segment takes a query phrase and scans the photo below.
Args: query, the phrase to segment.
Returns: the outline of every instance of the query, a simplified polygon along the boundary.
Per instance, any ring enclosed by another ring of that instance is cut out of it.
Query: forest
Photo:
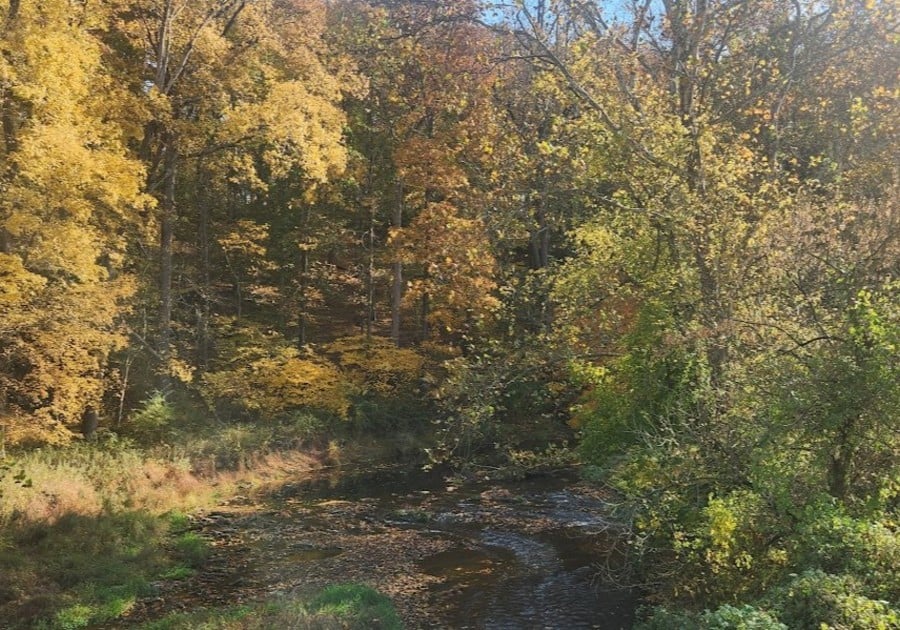
[[[364,461],[403,462],[463,479],[524,478],[566,468],[607,496],[618,559],[605,578],[640,593],[635,628],[888,629],[900,626],[900,6],[889,0],[11,0],[0,8],[0,627],[123,627],[159,582],[198,579],[212,544],[188,527],[209,504],[312,468]],[[377,600],[378,619],[326,620],[308,599],[226,617],[146,628],[390,627],[390,602]]]

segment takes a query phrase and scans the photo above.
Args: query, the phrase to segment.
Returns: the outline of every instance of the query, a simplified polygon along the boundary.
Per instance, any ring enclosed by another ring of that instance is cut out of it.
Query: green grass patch
[[[190,528],[191,522],[189,516],[179,511],[172,511],[167,514],[170,530],[174,532],[182,532]]]
[[[309,609],[316,612],[329,614],[346,621],[354,628],[372,628],[395,629],[402,628],[402,624],[389,598],[382,594],[366,586],[355,584],[345,584],[328,587],[310,601]]]
[[[208,542],[195,532],[184,532],[177,537],[174,544],[176,556],[189,566],[195,568],[199,568],[208,559],[210,552],[210,547]]]
[[[160,579],[171,581],[180,581],[185,580],[197,574],[197,570],[195,568],[184,566],[176,566],[167,570],[160,574]]]
[[[148,514],[135,512],[94,517],[67,515],[52,524],[23,526],[8,532],[11,543],[0,548],[0,618],[12,628],[37,627],[66,630],[86,627],[118,618],[130,608],[138,598],[152,593],[151,580],[165,569],[166,557],[158,551],[166,535],[166,525],[163,520]]]
[[[4,528],[5,541],[0,547],[0,619],[4,628],[41,628],[47,630],[67,630],[87,627],[116,620],[129,611],[138,599],[153,594],[152,582],[157,579],[178,580],[190,577],[209,555],[209,545],[194,532],[181,532],[173,537],[170,527],[181,520],[140,512],[129,512],[96,516],[66,515],[53,524],[33,524]]]
[[[162,619],[144,624],[142,630],[267,630],[273,628],[289,630],[335,630],[340,629],[375,630],[400,630],[403,626],[393,606],[387,597],[368,587],[354,584],[330,586],[308,600],[293,598],[282,598],[261,603],[219,609],[173,614]]]

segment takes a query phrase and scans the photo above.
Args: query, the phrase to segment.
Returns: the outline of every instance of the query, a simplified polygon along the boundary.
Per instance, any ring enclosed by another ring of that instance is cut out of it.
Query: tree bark
[[[550,244],[549,229],[543,199],[541,195],[536,195],[534,202],[534,214],[536,230],[531,234],[532,262],[532,268],[536,270],[546,268],[549,264],[549,250]]]
[[[158,318],[158,354],[163,361],[167,360],[171,353],[171,323],[173,307],[173,258],[174,226],[176,214],[176,202],[175,191],[178,157],[174,142],[170,137],[166,143],[163,172],[163,190],[160,221],[160,271],[159,280],[160,302]]]
[[[16,140],[16,136],[17,128],[15,114],[15,108],[13,107],[11,91],[7,85],[0,87],[0,111],[2,111],[1,119],[5,147],[5,151],[7,155],[15,151],[17,145]],[[9,30],[17,18],[20,4],[18,0],[10,0],[9,7],[4,30]]]
[[[401,319],[401,304],[403,293],[403,266],[398,253],[398,259],[394,261],[393,270],[393,277],[391,301],[391,337],[396,347],[400,347],[401,343],[400,333]],[[403,225],[403,211],[404,191],[402,181],[398,181],[398,198],[395,207],[394,214],[393,227],[399,230]]]
[[[197,358],[199,366],[204,369],[207,367],[209,358],[209,338],[208,329],[211,312],[211,281],[209,232],[210,212],[208,199],[203,186],[197,186],[197,202],[200,214],[199,229],[201,280],[201,303],[198,315],[197,348]],[[202,162],[198,160],[196,172],[196,181],[200,183],[202,176]]]
[[[303,242],[301,243],[299,259],[300,283],[298,322],[298,348],[302,350],[308,342],[308,316],[309,264],[309,208],[304,206],[301,212],[301,225]]]
[[[298,325],[298,348],[303,349],[308,342],[307,335],[308,317],[307,313],[308,307],[309,264],[309,253],[305,246],[300,253],[300,291],[299,302]]]
[[[850,472],[855,448],[852,442],[852,437],[856,431],[859,418],[855,415],[844,420],[840,426],[828,460],[828,491],[831,496],[843,500],[847,494],[849,482],[848,477]]]
[[[423,341],[427,340],[430,333],[430,329],[428,323],[429,309],[430,311],[429,296],[427,292],[422,295],[421,310],[421,335]]]
[[[371,340],[373,329],[373,324],[376,318],[375,305],[374,301],[375,295],[374,285],[375,281],[375,222],[376,204],[372,203],[370,212],[368,232],[368,257],[366,277],[367,281],[366,313],[365,334],[367,342]]]

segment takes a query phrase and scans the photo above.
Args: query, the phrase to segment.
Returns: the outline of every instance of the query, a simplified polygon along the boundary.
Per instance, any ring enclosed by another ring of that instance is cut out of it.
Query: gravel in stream
[[[455,595],[467,585],[423,568],[423,561],[438,554],[469,549],[476,553],[492,542],[479,536],[477,531],[512,532],[532,536],[581,520],[584,527],[608,525],[596,517],[602,498],[589,488],[568,489],[556,498],[546,492],[535,498],[514,495],[504,488],[489,488],[479,493],[458,494],[422,492],[382,499],[308,501],[299,493],[279,499],[277,503],[255,502],[243,496],[195,519],[194,528],[212,543],[212,555],[202,571],[185,581],[160,583],[158,596],[139,602],[128,619],[133,623],[159,618],[171,612],[232,605],[275,597],[311,594],[329,584],[356,582],[369,585],[390,596],[407,628],[440,628]],[[490,571],[490,562],[482,570]]]

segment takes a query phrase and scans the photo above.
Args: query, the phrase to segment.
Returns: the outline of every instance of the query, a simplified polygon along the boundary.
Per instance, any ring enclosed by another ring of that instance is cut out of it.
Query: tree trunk
[[[0,107],[2,107],[2,127],[5,149],[5,155],[9,155],[15,151],[17,147],[16,136],[16,130],[15,109],[12,103],[12,96],[9,90],[4,89],[0,97]]]
[[[401,304],[403,293],[403,266],[398,253],[398,259],[394,262],[393,269],[393,279],[391,301],[391,337],[396,347],[400,347]],[[398,198],[395,207],[394,214],[393,227],[398,230],[402,227],[404,192],[402,182],[398,181]]]
[[[8,86],[3,86],[0,90],[0,123],[2,123],[2,128],[5,146],[5,151],[7,155],[15,151],[17,145],[16,140],[17,125],[16,116],[16,111],[12,102],[12,94]],[[9,30],[17,18],[19,9],[19,0],[10,0],[9,7],[4,30]]]
[[[160,302],[158,320],[158,353],[163,362],[171,356],[171,324],[173,305],[172,283],[173,279],[173,258],[174,226],[176,214],[176,206],[175,189],[178,157],[174,141],[168,139],[164,151],[163,191],[160,222],[160,273],[159,280]]]
[[[852,437],[856,431],[856,427],[859,418],[854,416],[844,420],[840,426],[829,457],[828,466],[828,491],[831,496],[842,500],[847,496],[849,482],[848,477],[851,467],[854,449],[852,442]]]
[[[299,259],[300,283],[298,322],[298,348],[302,350],[308,343],[308,316],[309,262],[309,249],[310,243],[309,232],[309,207],[303,207],[301,211],[301,226],[303,243],[301,243]]]
[[[373,324],[376,318],[374,299],[375,267],[375,204],[373,203],[371,208],[368,232],[368,259],[366,276],[367,282],[366,312],[365,333],[367,342],[371,340],[373,329]]]
[[[298,348],[303,349],[308,342],[307,335],[307,323],[309,272],[309,253],[305,246],[301,249],[299,262],[300,272],[300,291],[299,302],[298,325]]]
[[[207,195],[203,186],[197,185],[197,202],[200,215],[199,228],[201,280],[201,304],[198,312],[197,357],[198,365],[205,370],[208,365],[209,357],[209,336],[208,331],[211,312],[211,279],[209,229],[210,215]],[[196,172],[196,181],[200,183],[202,176],[202,163],[198,160]]]
[[[549,251],[550,243],[549,228],[544,203],[544,195],[536,192],[533,196],[534,213],[533,211],[536,229],[531,235],[532,265],[533,269],[543,269],[549,265]]]
[[[429,310],[430,308],[428,292],[422,295],[421,310],[421,335],[423,341],[427,340],[430,333],[428,322]]]
[[[96,410],[92,406],[88,406],[82,414],[81,431],[84,438],[88,440],[93,440],[99,424],[99,416]]]
[[[20,5],[20,0],[10,0],[9,4],[9,8],[7,16],[8,23],[14,21],[17,17]]]

